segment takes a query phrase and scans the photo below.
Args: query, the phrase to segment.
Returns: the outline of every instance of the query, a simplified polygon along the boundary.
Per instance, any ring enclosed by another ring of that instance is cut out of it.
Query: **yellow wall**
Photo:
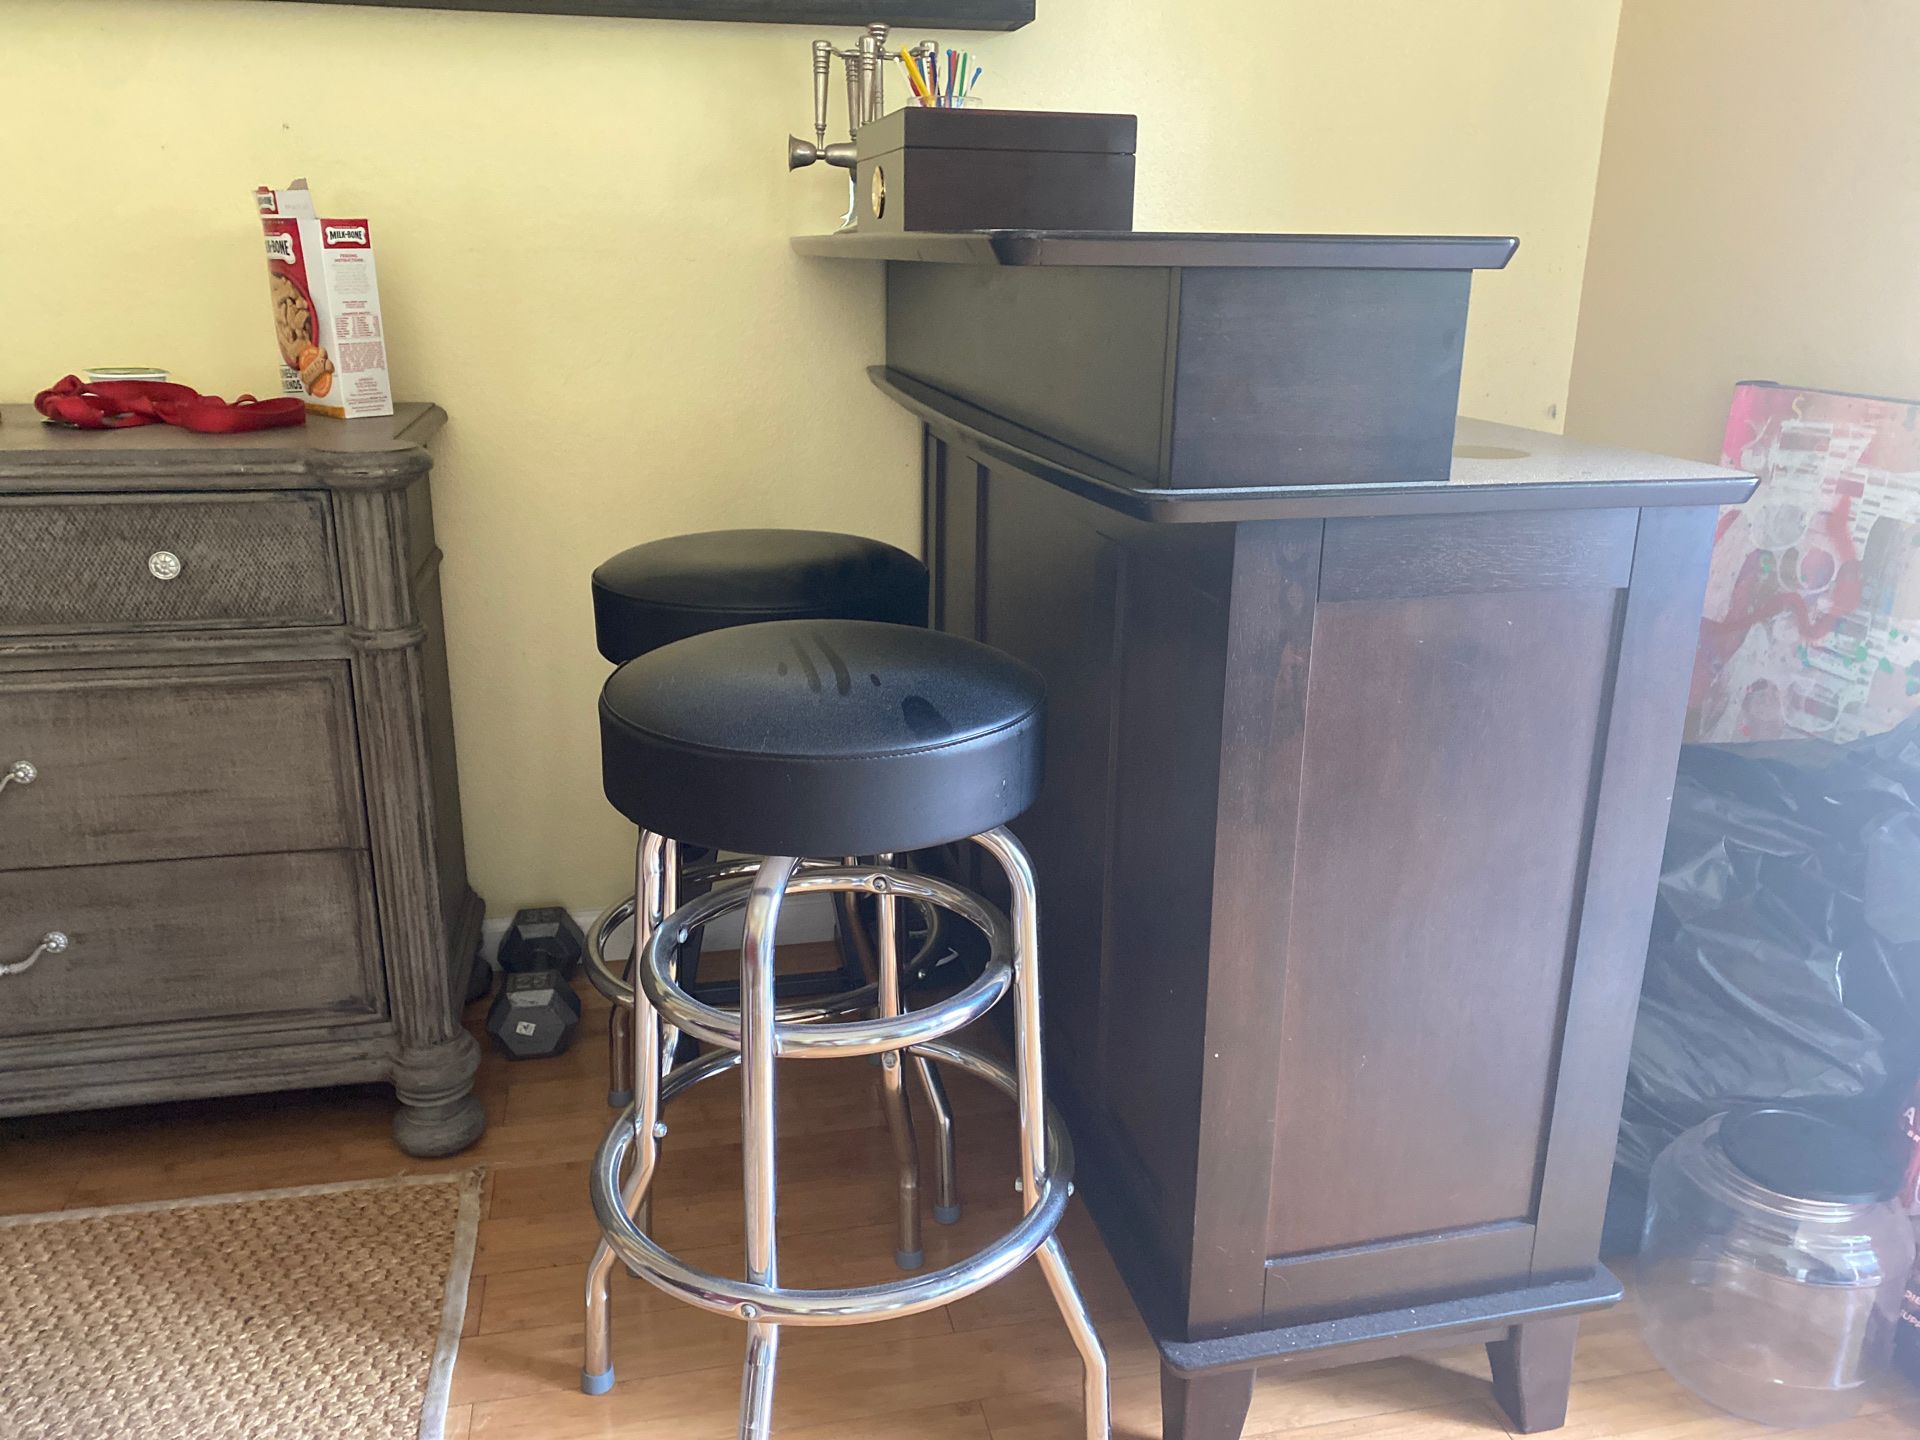
[[[1585,437],[1709,459],[1717,458],[1732,385],[1748,378],[1907,397],[1920,396],[1920,116],[1920,9],[1908,0],[1626,0],[1622,15],[1574,367],[1568,430]]]
[[[93,363],[158,363],[205,390],[271,389],[275,365],[251,186],[309,175],[325,210],[373,218],[397,390],[449,409],[437,492],[471,870],[495,912],[551,896],[588,906],[618,886],[629,841],[598,795],[592,699],[604,669],[592,648],[586,573],[616,547],[692,529],[759,524],[857,529],[911,545],[918,535],[914,428],[863,380],[882,347],[878,270],[794,259],[788,234],[831,227],[845,193],[838,173],[784,174],[781,142],[809,116],[808,29],[400,11],[232,0],[7,0],[0,67],[0,393],[22,398],[61,373]],[[1566,392],[1619,0],[1039,0],[1040,21],[1012,37],[967,37],[989,67],[981,90],[992,104],[1135,110],[1142,117],[1137,220],[1142,227],[1518,233],[1524,244],[1510,269],[1476,284],[1463,409],[1555,429]]]

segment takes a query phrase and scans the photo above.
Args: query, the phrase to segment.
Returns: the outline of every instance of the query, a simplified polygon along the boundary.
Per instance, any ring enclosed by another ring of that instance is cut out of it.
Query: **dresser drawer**
[[[138,670],[0,677],[0,776],[15,762],[27,761],[36,773],[31,784],[0,787],[0,871],[192,857],[361,848],[366,843],[349,671],[344,661],[207,667],[182,673]]]
[[[379,977],[367,858],[363,852],[342,851],[0,873],[0,965],[23,961],[47,932],[63,932],[70,941],[64,952],[47,953],[23,973],[0,977],[0,1038],[151,1024],[320,1012],[336,1018],[384,1015],[387,1006]]]
[[[330,624],[344,617],[326,497],[308,492],[250,492],[231,494],[86,495],[47,499],[0,496],[0,633],[17,633]]]

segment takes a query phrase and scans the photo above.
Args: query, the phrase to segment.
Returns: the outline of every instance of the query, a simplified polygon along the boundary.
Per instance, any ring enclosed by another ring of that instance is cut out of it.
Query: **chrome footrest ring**
[[[602,912],[586,932],[585,974],[595,990],[616,1006],[632,1007],[633,987],[623,967],[607,959],[608,946],[614,932],[633,921],[635,905],[631,894],[616,900]],[[780,1018],[802,1020],[862,1013],[876,1008],[878,986],[870,984],[841,994],[784,1003],[779,1008]],[[919,979],[952,956],[935,957],[944,939],[939,906],[911,897],[906,897],[928,918],[926,932],[912,957],[902,966],[905,974]],[[683,884],[711,884],[752,878],[760,862],[757,856],[684,867],[681,878]],[[821,868],[832,862],[802,861],[802,868]]]
[[[944,880],[884,865],[810,867],[793,874],[785,894],[864,892],[927,902],[961,917],[987,936],[989,954],[981,975],[962,990],[931,1005],[895,1016],[839,1021],[800,1021],[779,1010],[774,1028],[774,1055],[786,1058],[853,1057],[920,1046],[958,1031],[987,1013],[1012,987],[1013,932],[1008,917],[974,893]],[[711,1044],[736,1051],[742,1044],[739,1012],[720,1009],[699,1002],[676,983],[671,972],[680,935],[744,905],[752,891],[749,882],[733,882],[687,902],[664,921],[641,956],[637,976],[641,988],[666,1023]]]
[[[588,931],[585,972],[594,989],[619,1008],[632,1008],[634,989],[631,981],[606,958],[608,937],[632,919],[634,905],[631,898],[622,898],[604,910]],[[870,1013],[878,1004],[878,986],[870,983],[862,987],[835,994],[783,1002],[776,1008],[780,1019],[807,1020]]]
[[[620,1203],[622,1170],[633,1141],[636,1117],[631,1107],[612,1125],[595,1159],[590,1188],[595,1216],[611,1248],[630,1270],[677,1299],[713,1313],[786,1325],[831,1325],[868,1322],[917,1314],[957,1301],[1005,1277],[1044,1245],[1056,1229],[1070,1195],[1073,1159],[1070,1139],[1058,1114],[1049,1105],[1046,1120],[1046,1164],[1030,1206],[1019,1222],[997,1241],[960,1262],[905,1280],[845,1289],[795,1289],[757,1285],[698,1270],[662,1248],[638,1228]],[[935,1041],[914,1046],[914,1053],[973,1074],[1017,1098],[1018,1086],[1012,1069],[1002,1061],[970,1049]],[[738,1053],[720,1049],[669,1073],[661,1087],[662,1104],[690,1087],[740,1064]]]

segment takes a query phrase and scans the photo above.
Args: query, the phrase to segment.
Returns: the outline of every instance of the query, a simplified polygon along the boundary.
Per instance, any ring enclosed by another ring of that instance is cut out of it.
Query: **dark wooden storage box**
[[[913,106],[897,110],[864,127],[858,136],[857,227],[864,232],[989,230],[993,228],[1131,230],[1137,121],[1133,115],[992,110],[942,110]]]
[[[1095,234],[1003,230],[968,233],[847,233],[796,240],[800,253],[887,261],[889,368],[1119,470],[1151,489],[1191,489],[1445,482],[1450,469],[1472,271],[1504,267],[1518,244],[1510,237]]]

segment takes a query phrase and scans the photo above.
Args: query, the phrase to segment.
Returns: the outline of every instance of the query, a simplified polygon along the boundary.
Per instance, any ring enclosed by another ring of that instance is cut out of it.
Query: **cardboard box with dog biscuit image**
[[[320,218],[304,179],[280,190],[260,186],[255,193],[264,231],[275,333],[280,356],[283,393],[302,396],[309,411],[344,418],[391,415],[393,407],[374,255],[366,218]]]

